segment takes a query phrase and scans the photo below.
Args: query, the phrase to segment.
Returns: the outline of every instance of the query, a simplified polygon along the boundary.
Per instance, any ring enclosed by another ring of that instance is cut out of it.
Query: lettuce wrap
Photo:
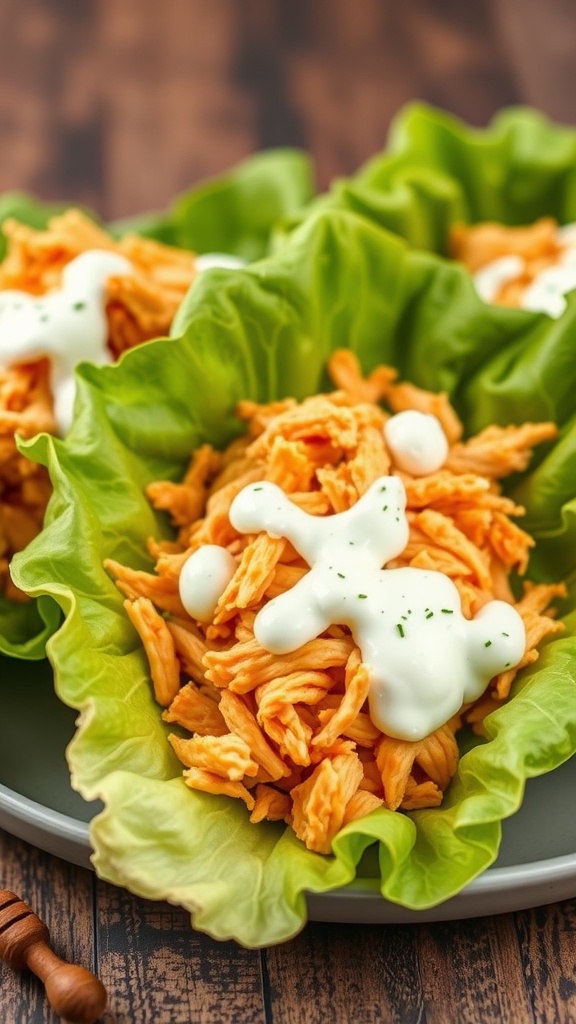
[[[340,830],[329,857],[309,852],[284,824],[251,825],[243,803],[187,790],[152,693],[144,649],[123,610],[123,598],[101,565],[107,556],[136,568],[151,568],[145,540],[173,536],[166,518],[150,508],[143,489],[152,479],[180,479],[192,450],[205,440],[222,447],[242,431],[233,410],[241,397],[263,401],[292,394],[297,400],[328,387],[324,364],[331,350],[348,345],[357,354],[366,373],[382,361],[396,365],[403,379],[448,391],[469,432],[489,423],[555,417],[562,425],[562,439],[513,485],[522,495],[539,548],[529,575],[538,580],[565,578],[576,566],[573,538],[573,473],[576,432],[565,395],[574,392],[562,354],[562,328],[552,344],[544,316],[482,306],[464,269],[408,248],[401,240],[346,212],[318,214],[299,229],[281,253],[237,273],[209,270],[190,293],[175,323],[176,337],[143,344],[110,367],[80,366],[77,417],[66,441],[43,435],[21,446],[31,458],[48,466],[54,489],[43,531],[13,562],[17,586],[63,610],[64,623],[46,645],[60,699],[80,712],[78,730],[67,752],[73,786],[88,800],[100,797],[106,807],[91,823],[94,866],[99,876],[145,897],[169,900],[190,910],[195,928],[254,947],[286,940],[305,925],[307,891],[321,893],[352,881],[365,851],[372,846],[384,897],[416,910],[448,900],[495,861],[503,819],[519,809],[526,779],[554,769],[576,751],[576,613],[565,607],[565,632],[545,645],[536,664],[519,675],[510,701],[486,720],[487,741],[468,738],[458,771],[440,808],[407,813],[378,810]],[[549,390],[543,400],[538,379],[515,372],[524,352],[548,345]]]
[[[450,229],[457,222],[468,224],[492,220],[511,226],[529,224],[543,216],[555,217],[561,224],[576,220],[576,129],[554,124],[538,111],[525,107],[509,108],[497,114],[487,128],[471,128],[454,116],[420,103],[408,104],[391,123],[386,148],[368,161],[352,178],[336,180],[327,194],[316,199],[311,208],[348,209],[405,238],[412,246],[447,256]],[[286,230],[298,223],[299,217],[287,220]]]
[[[107,226],[116,237],[132,232],[199,253],[218,251],[238,256],[248,261],[261,257],[266,252],[271,231],[277,221],[295,211],[308,201],[312,193],[310,162],[304,153],[296,150],[280,149],[259,154],[245,161],[225,175],[202,184],[179,196],[166,212],[148,214]],[[28,604],[16,603],[0,594],[0,652],[24,658],[44,658],[46,641],[58,624],[59,616],[54,605],[42,600]],[[45,203],[25,193],[11,192],[0,197],[0,223],[10,217],[38,229],[44,228],[51,217],[67,208],[64,204]],[[4,236],[0,234],[0,259],[4,256],[6,244]]]

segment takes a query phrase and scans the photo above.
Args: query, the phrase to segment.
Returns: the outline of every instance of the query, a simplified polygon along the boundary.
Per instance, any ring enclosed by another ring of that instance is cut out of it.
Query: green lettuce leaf
[[[265,254],[273,225],[305,204],[312,196],[312,178],[310,160],[300,150],[280,149],[259,154],[245,161],[225,175],[197,186],[176,199],[167,212],[146,214],[108,226],[117,237],[130,231],[196,252],[218,251],[237,255],[249,261]],[[45,656],[45,642],[60,622],[60,614],[55,603],[46,598],[38,603],[20,604],[0,596],[0,653],[17,657],[40,659]],[[0,196],[0,224],[10,216],[37,229],[44,228],[51,217],[67,208],[65,204],[44,203],[25,193],[12,192]],[[0,260],[5,252],[5,238],[0,233]]]
[[[407,105],[392,122],[386,149],[372,158],[352,178],[336,180],[327,194],[315,200],[314,209],[348,209],[405,238],[414,247],[447,255],[449,231],[455,222],[473,223],[491,219],[510,225],[528,224],[544,215],[553,216],[563,223],[576,220],[576,129],[555,125],[537,111],[522,107],[506,109],[498,114],[487,128],[471,128],[454,116],[417,102]],[[287,220],[276,236],[276,245],[300,221],[302,215]]]
[[[406,815],[382,809],[345,827],[335,839],[330,857],[309,852],[283,824],[250,825],[244,806],[229,799],[187,791],[153,698],[142,646],[123,610],[122,598],[102,566],[106,556],[136,567],[150,568],[146,538],[171,536],[164,516],[150,509],[142,490],[153,478],[179,479],[192,449],[205,439],[221,446],[242,431],[233,411],[239,398],[266,400],[290,394],[300,398],[328,386],[324,368],[330,351],[345,344],[357,352],[365,371],[386,360],[419,385],[439,384],[451,392],[465,420],[479,419],[472,388],[490,354],[521,351],[538,336],[542,318],[482,307],[462,269],[408,248],[403,242],[350,213],[319,214],[303,225],[280,254],[240,272],[210,271],[190,294],[179,318],[180,337],[154,341],[128,352],[116,366],[79,368],[78,416],[65,442],[44,435],[21,446],[32,458],[48,466],[54,489],[43,533],[13,560],[16,583],[33,596],[57,602],[65,621],[46,645],[60,699],[80,711],[79,729],[67,752],[73,784],[86,799],[101,798],[106,806],[90,827],[98,875],[146,897],[168,899],[191,910],[195,926],[218,938],[259,946],[287,939],[305,924],[305,892],[324,892],[352,881],[366,849],[377,848],[382,895],[415,910],[432,906],[450,898],[496,859],[502,820],[520,807],[526,779],[554,768],[576,751],[576,613],[567,614],[565,634],[547,644],[538,662],[518,679],[512,699],[489,719],[489,739],[466,751],[442,807]],[[562,512],[563,503],[571,494],[572,445],[563,439],[549,454],[562,487],[556,500],[542,461],[525,483],[538,538]],[[527,414],[541,402],[530,378],[522,395]],[[515,412],[524,420],[513,359],[509,371]],[[570,556],[571,536],[553,554]],[[497,400],[506,401],[506,376]],[[539,572],[549,570],[544,552]]]

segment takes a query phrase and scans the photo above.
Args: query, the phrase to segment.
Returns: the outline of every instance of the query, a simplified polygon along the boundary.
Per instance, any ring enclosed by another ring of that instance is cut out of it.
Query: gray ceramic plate
[[[566,810],[572,806],[576,782],[576,757],[554,772],[528,783],[522,809],[505,823],[501,852],[496,864],[454,899],[426,912],[411,912],[382,900],[370,875],[370,860],[364,864],[365,877],[343,890],[308,898],[311,919],[349,923],[394,923],[457,919],[518,910],[576,896],[576,818]],[[53,692],[50,668],[47,663],[25,663],[0,658],[0,827],[35,846],[81,866],[90,867],[89,821],[98,808],[83,801],[70,787],[64,749],[75,731],[75,713],[58,701]]]

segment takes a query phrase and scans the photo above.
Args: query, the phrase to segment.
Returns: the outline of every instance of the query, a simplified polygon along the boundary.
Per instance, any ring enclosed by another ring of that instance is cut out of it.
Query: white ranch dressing
[[[556,232],[556,237],[560,244],[564,245],[567,248],[574,248],[576,245],[576,223],[573,222],[559,227]]]
[[[566,295],[576,288],[576,223],[561,226],[556,233],[556,239],[563,249],[559,256],[557,263],[544,268],[523,291],[520,300],[520,308],[537,312],[544,312],[554,319],[559,318],[565,311],[567,307]],[[499,291],[504,284],[521,276],[525,268],[525,261],[518,255],[510,255],[496,259],[478,270],[474,276],[475,287],[480,297],[487,303],[496,301]]]
[[[524,291],[521,298],[521,307],[536,312],[545,312],[552,318],[556,319],[562,315],[567,307],[566,295],[576,288],[576,263],[563,260],[556,265],[548,267],[541,271]]]
[[[405,511],[405,490],[399,477],[382,477],[347,511],[327,517],[313,517],[294,505],[279,487],[267,481],[246,486],[235,498],[230,509],[230,523],[241,533],[262,531],[289,539],[311,569],[292,589],[268,602],[255,617],[254,632],[259,643],[271,653],[281,655],[295,650],[334,624],[348,625],[371,675],[369,700],[371,720],[387,735],[411,741],[422,739],[447,721],[464,703],[478,699],[493,676],[518,663],[524,652],[526,639],[523,621],[512,605],[496,600],[488,602],[472,621],[463,617],[458,591],[450,579],[441,573],[414,568],[386,569],[381,567],[401,552],[407,544],[409,529]]]
[[[224,253],[214,252],[216,253],[208,253],[196,256],[195,260],[196,270],[200,273],[213,268],[237,269],[241,269],[246,265],[246,261],[239,257]]]
[[[63,267],[61,288],[42,296],[34,296],[18,290],[0,291],[0,365],[7,366],[47,357],[51,366],[51,385],[54,398],[54,413],[60,434],[65,434],[71,424],[75,397],[74,367],[84,359],[99,364],[112,362],[112,356],[107,346],[108,330],[105,307],[106,283],[111,276],[131,274],[133,265],[123,256],[103,250],[88,250]]]
[[[188,558],[184,564],[179,577],[179,593],[181,601],[189,615],[202,622],[212,621],[219,598],[232,578],[237,567],[237,562],[227,549],[218,545],[206,545],[201,547]]]
[[[431,414],[426,414],[416,410],[405,410],[394,415],[386,421],[383,430],[386,443],[398,468],[415,476],[428,475],[438,470],[445,463],[449,450],[448,441],[438,418]]]
[[[503,285],[521,276],[524,270],[524,262],[521,257],[514,255],[501,257],[481,267],[474,275],[474,283],[478,294],[484,302],[491,303],[495,301]]]

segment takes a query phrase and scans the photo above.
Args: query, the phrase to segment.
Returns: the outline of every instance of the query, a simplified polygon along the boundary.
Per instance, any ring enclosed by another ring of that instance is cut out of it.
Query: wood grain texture
[[[559,122],[573,124],[576,116],[573,99],[576,86],[576,7],[565,0],[550,0],[544,5],[537,0],[492,0],[492,13],[495,36],[499,39],[501,51],[513,69],[517,93],[522,102],[537,106]]]
[[[525,990],[517,939],[512,914],[499,917],[434,925],[422,929],[419,944],[420,971],[427,1009],[427,1024],[450,1024],[452,1020],[533,1021],[530,1001]]]
[[[399,5],[389,0],[243,0],[93,0],[56,0],[48,5],[39,0],[5,0],[0,7],[0,190],[22,186],[48,198],[65,198],[91,206],[108,218],[165,205],[176,192],[233,164],[258,148],[280,145],[305,145],[315,157],[319,187],[325,187],[332,177],[350,173],[383,144],[390,120],[401,104],[417,97],[443,106],[475,124],[484,124],[501,105],[529,101],[560,120],[574,120],[571,98],[576,71],[576,12],[560,0],[543,5],[531,0],[480,0],[472,5],[453,0],[417,0]]]
[[[269,987],[270,1020],[275,1024],[350,1024],[418,1024],[425,1020],[424,996],[419,974],[418,951],[419,929],[412,926],[366,927],[310,923],[302,934],[291,942],[268,950],[265,955],[267,980]]]
[[[264,1001],[258,951],[243,949],[233,943],[219,943],[190,929],[190,916],[178,908],[137,899],[125,892],[98,881],[96,922],[100,976],[110,993],[109,1006],[103,1021],[109,1024],[265,1024]]]
[[[539,1024],[546,1024],[550,1021],[556,1021],[560,1024],[569,1024],[576,1020],[576,900],[532,910],[516,916],[520,961],[527,991],[533,1010],[533,1020]]]

